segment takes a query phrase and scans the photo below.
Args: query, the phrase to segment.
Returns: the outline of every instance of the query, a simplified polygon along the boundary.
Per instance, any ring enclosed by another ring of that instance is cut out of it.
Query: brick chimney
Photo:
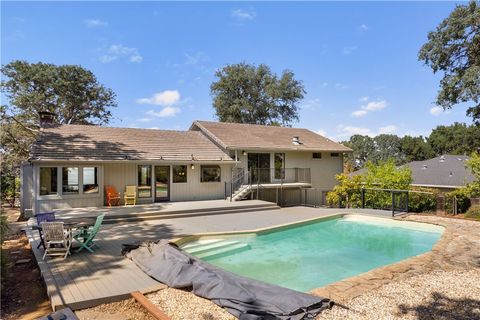
[[[40,128],[46,128],[53,127],[55,124],[55,114],[47,111],[42,111],[40,112],[39,113],[38,111]]]

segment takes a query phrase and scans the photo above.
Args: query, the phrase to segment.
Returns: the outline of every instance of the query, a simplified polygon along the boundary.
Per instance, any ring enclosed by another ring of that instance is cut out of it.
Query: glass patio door
[[[170,183],[170,166],[155,166],[155,202],[164,201],[169,201],[170,197],[169,187]]]
[[[270,183],[270,153],[248,153],[248,169],[250,172],[251,178],[252,183]]]

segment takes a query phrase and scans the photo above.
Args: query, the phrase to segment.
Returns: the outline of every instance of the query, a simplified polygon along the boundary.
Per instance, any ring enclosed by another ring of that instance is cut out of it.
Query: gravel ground
[[[420,319],[424,320],[429,319],[435,320],[450,319],[480,319],[480,269],[453,271],[439,271],[416,276],[403,281],[393,282],[351,300],[345,304],[350,309],[346,309],[336,306],[322,313],[317,319]]]
[[[173,320],[232,320],[237,319],[225,310],[210,301],[197,296],[190,292],[171,288],[167,288],[148,295],[146,297],[161,309]]]
[[[155,320],[155,318],[149,314],[149,312],[133,299],[129,299],[118,302],[103,304],[96,307],[77,311],[75,313],[80,320]]]

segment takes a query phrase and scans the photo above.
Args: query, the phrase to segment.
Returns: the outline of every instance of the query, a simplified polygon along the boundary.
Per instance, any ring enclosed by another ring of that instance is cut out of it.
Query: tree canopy
[[[414,137],[410,136],[399,137],[395,135],[379,135],[373,138],[368,136],[356,135],[352,136],[349,140],[341,143],[353,149],[353,154],[346,155],[347,168],[355,170],[363,167],[367,161],[377,163],[391,159],[398,165],[413,161],[419,161],[428,159],[445,154],[453,154],[462,155],[480,151],[480,127],[473,125],[468,126],[463,123],[455,123],[448,126],[437,126],[428,137],[418,136]]]
[[[0,68],[5,79],[1,83],[1,88],[8,100],[6,112],[25,124],[32,127],[38,127],[38,112],[47,111],[55,114],[57,122],[63,124],[107,124],[112,116],[110,108],[117,106],[115,93],[98,82],[94,74],[80,66],[74,65],[57,65],[42,63],[29,63],[25,61],[14,61]]]
[[[474,0],[465,5],[458,5],[444,21],[433,31],[428,34],[428,42],[423,45],[419,53],[419,59],[432,68],[434,74],[440,71],[445,74],[440,82],[440,89],[436,100],[436,104],[446,109],[460,103],[472,103],[467,110],[467,115],[471,116],[476,123],[480,125],[480,3]]]
[[[5,65],[1,69],[2,76],[1,89],[7,99],[7,104],[0,107],[0,122],[2,130],[0,132],[0,151],[2,158],[1,168],[2,188],[2,196],[6,196],[7,192],[14,195],[15,177],[18,177],[19,165],[28,158],[30,148],[36,137],[39,127],[39,119],[38,112],[47,111],[55,114],[55,121],[59,124],[107,124],[112,116],[110,109],[116,106],[115,93],[98,82],[94,74],[80,66],[72,65],[64,65],[60,66],[43,63],[30,63],[23,61],[14,61]]]
[[[287,126],[298,120],[298,104],[306,92],[301,81],[295,80],[293,71],[285,70],[280,77],[273,73],[268,66],[261,64],[257,66],[244,63],[226,65],[215,73],[217,79],[211,85],[211,93],[213,97],[213,105],[217,116],[221,122],[231,122],[270,125],[282,125]]]

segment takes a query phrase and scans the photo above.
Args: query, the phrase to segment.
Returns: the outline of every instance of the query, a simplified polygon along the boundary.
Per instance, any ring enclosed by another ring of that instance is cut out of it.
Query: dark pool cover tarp
[[[138,265],[144,272],[158,281],[174,288],[183,288],[192,287],[195,294],[210,300],[220,306],[225,308],[232,314],[243,320],[276,319],[290,319],[294,320],[307,319],[312,319],[325,308],[329,308],[333,304],[330,300],[239,276],[204,262],[193,256],[178,249],[164,240],[156,242],[146,242],[134,249],[126,250],[124,254]]]

